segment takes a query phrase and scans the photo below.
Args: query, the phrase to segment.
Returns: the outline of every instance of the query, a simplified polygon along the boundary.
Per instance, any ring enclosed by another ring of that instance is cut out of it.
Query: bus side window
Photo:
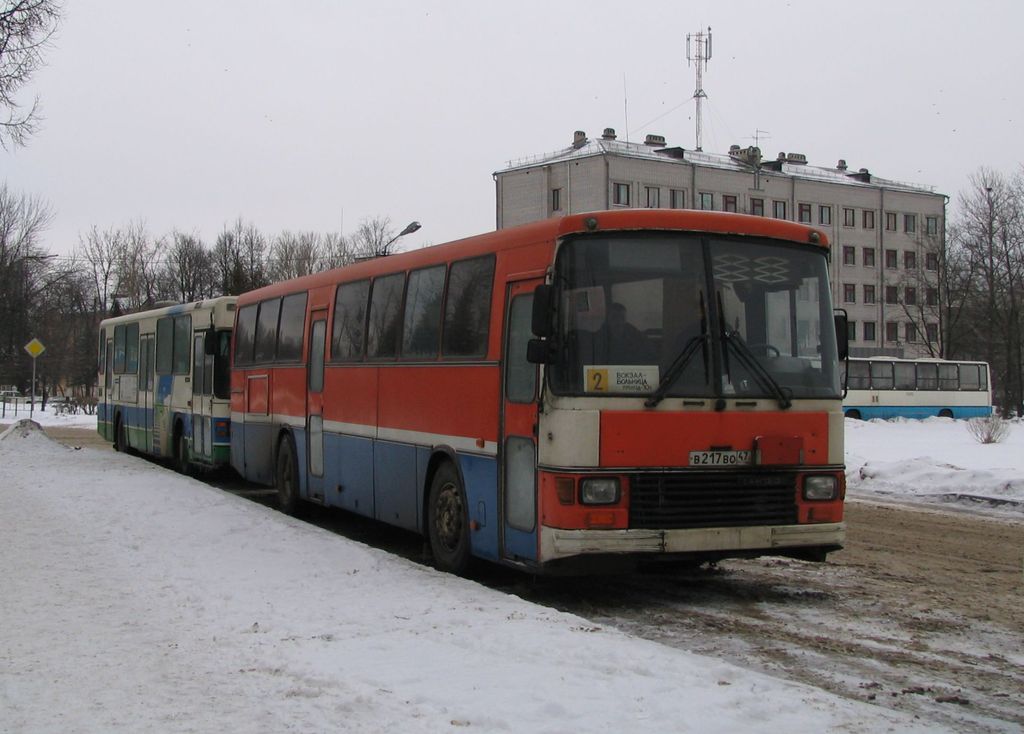
[[[957,364],[939,364],[938,369],[939,390],[948,391],[955,391],[959,389],[959,382]]]
[[[979,365],[970,364],[959,364],[960,380],[960,389],[965,390],[976,391],[981,389],[981,383],[979,375]]]
[[[173,349],[174,321],[173,317],[165,317],[158,320],[157,325],[156,366],[157,373],[162,375],[171,374],[173,366]]]
[[[441,265],[411,272],[409,277],[406,298],[403,332],[402,354],[403,358],[436,358],[438,354],[441,328],[441,306],[445,277],[445,266]]]
[[[251,304],[240,309],[238,313],[234,360],[235,365],[246,365],[252,363],[255,329],[258,304]]]
[[[895,389],[900,390],[914,390],[916,386],[916,372],[914,363],[894,363],[895,381]]]
[[[894,380],[893,377],[893,364],[889,362],[870,362],[871,382],[872,389],[883,390],[889,390],[893,389]]]
[[[848,366],[848,383],[849,389],[856,390],[862,390],[869,389],[870,385],[870,364],[866,362],[851,360]]]
[[[116,374],[122,374],[125,370],[126,353],[125,348],[125,342],[126,334],[124,325],[117,325],[114,329],[114,348],[113,371]]]
[[[488,332],[495,260],[491,255],[453,263],[450,270],[443,325],[442,352],[445,357],[463,358],[484,356],[487,350]]]
[[[331,350],[331,360],[348,361],[357,361],[362,359],[364,348],[367,307],[370,285],[368,280],[340,285],[336,292]]]
[[[106,331],[104,327],[99,333],[98,356],[98,373],[103,374],[105,369],[106,349]]]
[[[276,298],[261,302],[256,325],[254,354],[254,362],[259,363],[271,362],[275,359],[277,339],[278,321],[280,311],[281,299]]]
[[[125,330],[125,372],[129,374],[137,374],[139,365],[139,323],[128,324]]]
[[[917,390],[938,390],[938,366],[935,364],[925,363],[917,364]]]
[[[377,278],[373,282],[370,305],[367,339],[367,354],[368,358],[383,359],[397,357],[401,327],[402,303],[405,281],[405,273],[399,273]]]
[[[291,294],[283,299],[281,309],[276,358],[278,362],[300,362],[302,358],[302,351],[307,299],[307,292]]]
[[[189,375],[192,332],[191,315],[175,316],[173,324],[173,355],[172,370],[173,374]]]

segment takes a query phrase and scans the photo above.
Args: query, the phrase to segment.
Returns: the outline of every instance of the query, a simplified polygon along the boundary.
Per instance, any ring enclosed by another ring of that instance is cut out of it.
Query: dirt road
[[[963,731],[1020,731],[1024,726],[1024,521],[997,520],[966,513],[851,500],[847,507],[847,546],[822,565],[776,558],[725,562],[716,568],[682,572],[656,572],[614,578],[534,579],[506,571],[486,571],[480,581],[531,600],[587,617],[595,627],[612,626],[648,638],[826,689],[836,694],[915,714],[939,728]],[[319,524],[413,558],[422,544],[417,537],[342,513],[321,512]],[[110,448],[93,431],[47,429],[51,436],[70,445]]]

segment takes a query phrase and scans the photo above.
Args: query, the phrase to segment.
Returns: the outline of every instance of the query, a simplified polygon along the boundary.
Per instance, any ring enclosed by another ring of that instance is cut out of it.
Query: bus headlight
[[[580,487],[580,495],[582,504],[612,504],[618,502],[620,497],[620,486],[618,478],[589,478],[581,480]]]
[[[837,498],[838,494],[838,485],[836,477],[832,475],[805,476],[803,488],[803,496],[805,500],[833,500]]]

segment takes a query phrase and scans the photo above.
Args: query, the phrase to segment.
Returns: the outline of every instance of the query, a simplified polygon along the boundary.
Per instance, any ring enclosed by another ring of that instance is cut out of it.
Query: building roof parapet
[[[604,137],[600,139],[586,139],[573,145],[555,151],[507,161],[506,167],[495,174],[506,173],[543,165],[549,165],[601,155],[619,155],[625,157],[658,160],[669,163],[680,162],[739,172],[747,171],[753,172],[756,168],[729,155],[690,150],[679,147],[653,147],[649,144],[619,140],[612,138]],[[767,162],[759,168],[767,175],[782,175],[796,178],[871,188],[899,189],[911,192],[936,194],[935,187],[903,181],[882,178],[870,173],[865,169],[856,172],[838,168],[826,168],[803,163],[794,163],[781,160]]]

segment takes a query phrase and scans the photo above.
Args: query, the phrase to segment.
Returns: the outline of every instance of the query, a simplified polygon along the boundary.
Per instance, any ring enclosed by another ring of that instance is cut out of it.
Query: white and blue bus
[[[230,463],[230,348],[236,298],[231,295],[106,319],[101,323],[98,348],[99,385],[98,430],[117,450],[138,452],[173,461],[179,471],[186,472],[193,467],[212,468]]]
[[[876,418],[886,419],[898,417],[920,419],[934,416],[964,419],[990,415],[992,411],[991,383],[988,364],[983,362],[925,359],[911,360],[886,357],[850,358],[848,362],[843,410],[846,417],[865,420]]]

